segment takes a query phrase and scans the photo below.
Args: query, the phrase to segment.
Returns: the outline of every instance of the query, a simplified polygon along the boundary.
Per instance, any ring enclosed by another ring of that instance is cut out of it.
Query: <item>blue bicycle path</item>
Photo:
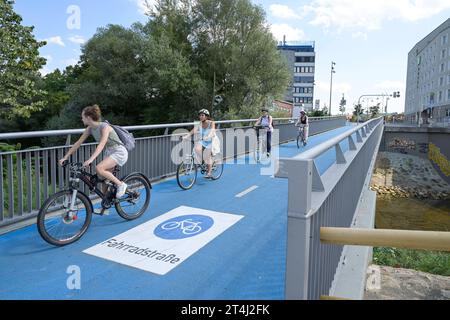
[[[89,229],[79,241],[64,247],[51,246],[41,239],[35,224],[0,236],[0,299],[129,299],[172,300],[259,299],[263,300],[284,299],[287,215],[287,180],[260,174],[261,165],[241,164],[225,164],[223,176],[217,181],[204,180],[201,175],[191,190],[182,191],[174,178],[154,185],[149,209],[140,219],[125,222],[112,208],[109,216],[94,216]],[[197,208],[240,215],[244,217],[167,274],[162,276],[86,254],[82,251],[182,205]],[[353,127],[345,126],[310,138],[307,146],[297,149],[295,141],[279,147],[280,157],[292,157]],[[81,273],[81,289],[68,289],[67,282],[69,277],[68,266],[79,266]],[[320,173],[324,172],[334,161],[334,150],[332,149],[316,159]],[[239,199],[234,196],[239,193],[255,185],[259,187]],[[341,145],[344,151],[348,150],[348,144],[344,141]]]

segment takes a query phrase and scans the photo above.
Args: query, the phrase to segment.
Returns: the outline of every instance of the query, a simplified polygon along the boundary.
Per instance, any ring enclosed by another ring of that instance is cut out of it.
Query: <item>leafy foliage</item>
[[[38,49],[46,43],[35,41],[32,31],[34,27],[26,27],[21,25],[22,18],[13,10],[13,1],[7,0],[0,0],[0,40],[1,44],[0,49],[0,116],[10,119],[18,117],[21,118],[29,118],[33,112],[40,110],[45,106],[45,100],[40,99],[45,92],[36,88],[36,82],[39,78],[38,70],[45,64],[45,59],[39,56]]]

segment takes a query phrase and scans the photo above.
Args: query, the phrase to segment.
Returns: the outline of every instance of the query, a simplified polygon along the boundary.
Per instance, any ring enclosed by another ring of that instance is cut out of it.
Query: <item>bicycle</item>
[[[196,234],[202,230],[203,229],[199,226],[200,222],[193,222],[192,219],[185,219],[187,220],[167,222],[160,227],[164,230],[170,230],[177,229],[177,228],[181,229],[183,234],[188,235]]]
[[[204,161],[202,152],[202,161],[200,165],[195,163],[196,156],[194,148],[195,142],[191,140],[193,146],[192,153],[188,155],[184,158],[182,163],[179,164],[177,168],[177,172],[176,176],[178,185],[184,190],[190,189],[195,183],[197,179],[197,171],[200,169],[201,174],[205,175],[204,174],[208,172],[207,164]],[[223,163],[221,157],[212,156],[213,160],[211,172],[211,180],[218,180],[222,176],[223,172]]]
[[[261,139],[259,130],[263,129],[265,133],[268,128],[263,126],[258,125],[260,126],[254,126],[251,128],[255,129],[256,133],[257,141],[256,139],[256,144],[254,147],[253,152],[254,160],[258,163],[266,163],[270,162],[270,155],[267,151],[267,138],[266,134],[264,134],[264,138],[262,138]]]
[[[42,238],[49,243],[56,246],[62,246],[73,243],[81,238],[87,230],[92,220],[92,214],[104,215],[105,211],[114,205],[117,212],[121,217],[127,220],[133,220],[140,217],[144,213],[148,207],[150,200],[152,184],[144,174],[137,172],[132,173],[120,179],[128,185],[125,195],[119,199],[115,198],[116,190],[115,185],[106,179],[100,179],[97,174],[91,174],[85,171],[82,163],[69,163],[65,160],[63,167],[69,166],[69,187],[50,196],[41,207],[37,217],[37,224],[38,230]],[[101,198],[101,213],[94,212],[92,200],[80,188],[80,180],[88,186],[90,190],[96,193]],[[104,194],[98,187],[99,183],[106,186],[106,191]],[[116,177],[119,170],[118,165],[111,171]]]
[[[303,144],[301,145],[306,146],[307,143],[305,139],[304,133],[305,127],[303,126],[297,126],[299,127],[298,134],[296,139],[297,143],[297,148],[300,148],[300,144]]]

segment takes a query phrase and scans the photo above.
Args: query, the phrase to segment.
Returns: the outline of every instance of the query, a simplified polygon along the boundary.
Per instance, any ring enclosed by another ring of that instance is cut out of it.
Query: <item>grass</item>
[[[377,247],[373,249],[373,262],[378,265],[381,265],[400,268],[411,269],[437,275],[446,276],[450,276],[450,252],[427,251],[423,250],[402,249],[394,248]]]

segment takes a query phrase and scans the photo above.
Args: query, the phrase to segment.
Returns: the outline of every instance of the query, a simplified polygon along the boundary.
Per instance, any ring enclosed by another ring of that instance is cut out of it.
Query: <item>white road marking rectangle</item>
[[[253,191],[259,187],[257,185],[253,185],[255,186],[250,187],[242,192],[236,195],[235,197],[240,198],[249,193]]]
[[[240,220],[244,216],[182,206],[180,206],[164,214],[87,249],[82,252],[119,263],[161,275],[165,274],[180,264],[204,246]]]

